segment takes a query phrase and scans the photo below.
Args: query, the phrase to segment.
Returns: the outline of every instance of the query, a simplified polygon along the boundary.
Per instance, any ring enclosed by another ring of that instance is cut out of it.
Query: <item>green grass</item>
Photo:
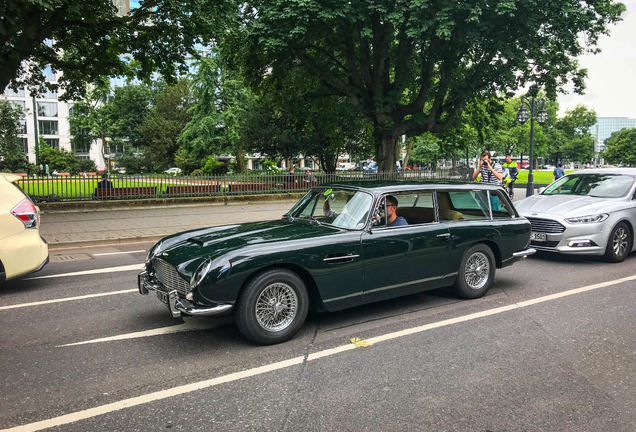
[[[533,180],[534,184],[548,184],[552,183],[553,179],[553,175],[552,170],[546,171],[537,171],[533,170]],[[520,170],[516,184],[527,184],[529,170]],[[574,171],[573,170],[569,170],[564,172],[567,174]]]
[[[91,197],[101,179],[75,179],[69,180],[63,179],[57,180],[38,180],[19,182],[18,185],[30,196],[34,197],[54,194],[58,195],[62,198],[79,197]],[[160,193],[172,183],[166,183],[164,178],[157,182],[138,180],[124,180],[112,179],[113,187],[117,188],[124,187],[148,187],[157,186],[157,193]]]

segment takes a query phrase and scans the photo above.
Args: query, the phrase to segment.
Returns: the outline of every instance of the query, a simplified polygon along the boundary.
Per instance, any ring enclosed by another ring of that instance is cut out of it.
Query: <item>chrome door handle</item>
[[[451,236],[451,234],[450,233],[446,233],[444,234],[440,234],[436,236],[442,238],[447,238]]]
[[[327,262],[331,261],[344,260],[348,260],[359,257],[361,255],[355,254],[348,254],[346,255],[340,255],[332,256],[334,255],[329,255],[322,260]]]

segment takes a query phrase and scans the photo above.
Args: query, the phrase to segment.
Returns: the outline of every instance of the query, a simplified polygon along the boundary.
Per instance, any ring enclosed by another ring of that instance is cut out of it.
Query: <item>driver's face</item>
[[[511,162],[511,157],[507,156],[506,158],[506,162],[509,163]]]
[[[387,216],[390,218],[394,215],[396,210],[397,206],[388,202],[386,204]]]

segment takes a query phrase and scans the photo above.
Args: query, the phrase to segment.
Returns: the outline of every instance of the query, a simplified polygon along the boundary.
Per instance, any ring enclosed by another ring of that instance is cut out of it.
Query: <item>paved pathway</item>
[[[61,243],[90,242],[112,240],[116,241],[146,237],[162,236],[178,232],[202,227],[265,220],[278,219],[292,207],[295,201],[283,201],[274,203],[223,205],[188,206],[87,212],[59,213],[47,213],[42,215],[41,236],[52,245]]]

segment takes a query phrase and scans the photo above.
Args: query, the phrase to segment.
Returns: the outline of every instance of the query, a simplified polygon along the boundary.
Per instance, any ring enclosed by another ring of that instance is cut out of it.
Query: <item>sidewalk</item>
[[[110,240],[114,243],[147,239],[158,238],[181,231],[211,226],[267,220],[278,219],[292,207],[295,201],[278,201],[273,203],[251,204],[214,205],[103,211],[95,212],[53,213],[42,213],[40,235],[52,246],[59,245],[72,246],[72,243],[106,243]]]

